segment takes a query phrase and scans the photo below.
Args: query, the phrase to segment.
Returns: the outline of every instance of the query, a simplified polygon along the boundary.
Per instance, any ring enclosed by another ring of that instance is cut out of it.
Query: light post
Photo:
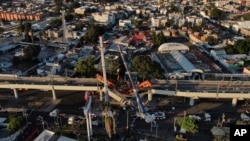
[[[28,118],[27,109],[23,109],[23,115],[26,119],[26,125],[28,121]]]
[[[176,125],[176,118],[174,118],[174,132],[178,131],[177,130]]]
[[[128,115],[128,109],[126,113],[127,115],[127,129],[129,128],[129,124],[128,126],[129,122]]]
[[[60,110],[58,109],[53,110],[52,112],[49,113],[49,116],[54,118],[54,123],[59,125],[59,122],[58,119],[60,115],[59,114],[60,113]],[[62,118],[60,117],[60,118]],[[61,119],[60,120],[61,120]]]
[[[86,104],[83,108],[83,112],[86,118],[87,131],[88,141],[92,140],[91,139],[90,136],[91,138],[92,132],[92,122],[90,109],[91,109],[92,98],[90,95]]]
[[[44,125],[46,122],[47,129],[48,127],[48,123],[47,122],[43,120],[43,117],[39,115],[37,118],[37,120],[41,121],[43,129],[44,130],[45,129]]]
[[[178,81],[176,79],[176,84],[175,89],[177,92],[177,85]]]
[[[152,121],[151,123],[151,131],[150,129],[152,135]]]
[[[156,139],[158,136],[158,128],[159,124],[155,122],[156,130]]]

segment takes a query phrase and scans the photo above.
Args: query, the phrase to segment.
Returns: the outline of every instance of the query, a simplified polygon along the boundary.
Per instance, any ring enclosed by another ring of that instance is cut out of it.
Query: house
[[[139,33],[134,33],[132,37],[129,39],[128,44],[130,45],[131,44],[140,45],[144,43],[145,41],[146,43],[146,39],[147,39],[145,34],[141,32]]]
[[[126,19],[128,20],[119,20],[119,27],[121,27],[130,26],[130,28],[132,23],[130,19]]]
[[[84,6],[74,9],[74,13],[82,15],[84,15],[86,10],[88,7],[87,6]]]
[[[62,68],[60,64],[58,63],[58,59],[57,57],[53,57],[51,58],[47,61],[45,65],[42,66],[37,69],[37,74],[39,75],[43,75],[41,76],[46,75],[55,75],[59,72],[60,72]]]

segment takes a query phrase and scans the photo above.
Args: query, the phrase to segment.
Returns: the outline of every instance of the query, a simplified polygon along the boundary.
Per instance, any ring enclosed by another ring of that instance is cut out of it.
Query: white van
[[[68,119],[68,123],[69,125],[73,125],[75,122],[75,116],[70,116]]]

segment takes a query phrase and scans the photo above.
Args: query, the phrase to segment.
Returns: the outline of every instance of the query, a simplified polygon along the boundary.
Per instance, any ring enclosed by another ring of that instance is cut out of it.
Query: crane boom
[[[131,74],[129,70],[126,62],[123,55],[119,45],[117,47],[120,54],[126,70],[132,86],[133,91],[135,95],[138,106],[138,109],[139,111],[137,115],[138,116],[145,119],[146,122],[149,123],[155,120],[155,116],[153,115],[149,115],[151,114],[147,113],[142,103],[142,101],[138,93],[138,91],[135,85],[131,76]]]
[[[106,73],[106,69],[104,55],[104,49],[102,41],[102,36],[99,36],[100,44],[101,57],[102,69],[103,73],[104,87],[105,101],[105,102],[109,102],[108,89],[108,85]]]

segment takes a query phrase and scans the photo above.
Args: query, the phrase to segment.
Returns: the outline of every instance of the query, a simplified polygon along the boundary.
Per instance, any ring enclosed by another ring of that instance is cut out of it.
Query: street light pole
[[[156,138],[158,135],[158,126],[159,126],[155,121],[156,131]]]
[[[128,109],[126,113],[127,113],[127,130],[129,128],[128,125],[129,124],[128,121],[129,123],[128,118]]]

